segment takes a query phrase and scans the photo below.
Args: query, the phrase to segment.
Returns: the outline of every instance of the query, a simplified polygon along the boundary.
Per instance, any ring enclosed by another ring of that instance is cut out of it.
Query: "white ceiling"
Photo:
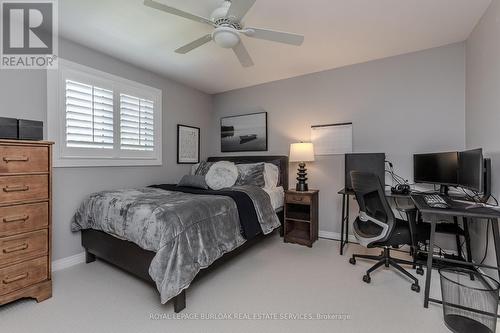
[[[144,7],[141,0],[63,0],[59,2],[60,20],[60,34],[64,37],[136,65],[164,75],[208,93],[216,93],[305,74],[448,44],[465,40],[492,0],[258,0],[245,19],[247,26],[260,27],[304,34],[305,42],[300,48],[256,39],[244,38],[245,43],[256,65],[250,68],[242,68],[231,50],[223,49],[211,43],[184,55],[174,53],[175,49],[210,32],[212,27]],[[175,7],[207,17],[223,0],[157,0]]]

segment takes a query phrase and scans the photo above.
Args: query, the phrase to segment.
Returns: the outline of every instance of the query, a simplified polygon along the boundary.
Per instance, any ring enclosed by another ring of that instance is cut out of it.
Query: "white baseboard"
[[[322,238],[335,240],[339,240],[339,242],[341,238],[341,234],[336,232],[323,231],[319,231],[319,237]],[[349,242],[356,243],[358,243],[357,240],[354,235],[349,235]]]
[[[68,257],[56,260],[52,262],[52,271],[57,271],[65,269],[82,263],[85,263],[85,252],[84,252]]]

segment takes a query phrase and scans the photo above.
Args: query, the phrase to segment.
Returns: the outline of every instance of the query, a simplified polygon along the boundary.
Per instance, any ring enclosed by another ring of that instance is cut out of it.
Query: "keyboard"
[[[450,205],[439,195],[435,194],[431,194],[429,195],[424,195],[424,200],[429,207],[436,208],[441,208],[445,209],[450,207]]]

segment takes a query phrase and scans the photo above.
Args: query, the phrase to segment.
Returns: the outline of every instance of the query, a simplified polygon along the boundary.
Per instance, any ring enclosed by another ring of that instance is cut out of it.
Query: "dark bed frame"
[[[120,268],[149,283],[155,286],[155,283],[149,275],[149,267],[152,260],[156,253],[142,249],[134,243],[116,238],[101,231],[88,229],[82,231],[82,245],[85,249],[86,257],[86,263],[93,262],[98,258]],[[279,185],[284,187],[286,191],[288,188],[288,156],[239,156],[237,157],[210,157],[207,161],[230,161],[238,163],[278,162],[280,170],[280,176]],[[193,282],[230,259],[236,256],[261,240],[270,236],[261,234],[245,243],[236,249],[224,255],[207,268],[201,270],[196,277]],[[186,290],[183,290],[180,294],[173,298],[174,306],[174,311],[177,313],[183,310],[186,306]],[[282,225],[280,229],[280,235],[283,236],[283,230],[284,210],[277,213]]]

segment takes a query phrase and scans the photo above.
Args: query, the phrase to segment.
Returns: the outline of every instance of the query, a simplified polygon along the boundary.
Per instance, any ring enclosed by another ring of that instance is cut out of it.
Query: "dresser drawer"
[[[48,250],[48,234],[47,230],[43,230],[2,238],[0,240],[0,267],[10,263],[19,261],[34,256],[47,254]]]
[[[28,175],[26,176],[6,176],[0,177],[0,202],[4,203],[28,200],[44,199],[48,198],[48,175]]]
[[[0,146],[0,173],[14,173],[37,172],[48,172],[49,165],[48,156],[49,158],[48,147],[13,146]]]
[[[0,269],[0,295],[4,295],[17,290],[24,288],[42,281],[47,280],[48,276],[48,261],[47,257],[44,257],[32,260]]]
[[[311,197],[309,196],[303,195],[287,194],[286,199],[286,203],[291,203],[309,205],[311,202]]]
[[[48,226],[48,202],[33,204],[19,205],[0,208],[0,237],[27,232],[43,228]]]

